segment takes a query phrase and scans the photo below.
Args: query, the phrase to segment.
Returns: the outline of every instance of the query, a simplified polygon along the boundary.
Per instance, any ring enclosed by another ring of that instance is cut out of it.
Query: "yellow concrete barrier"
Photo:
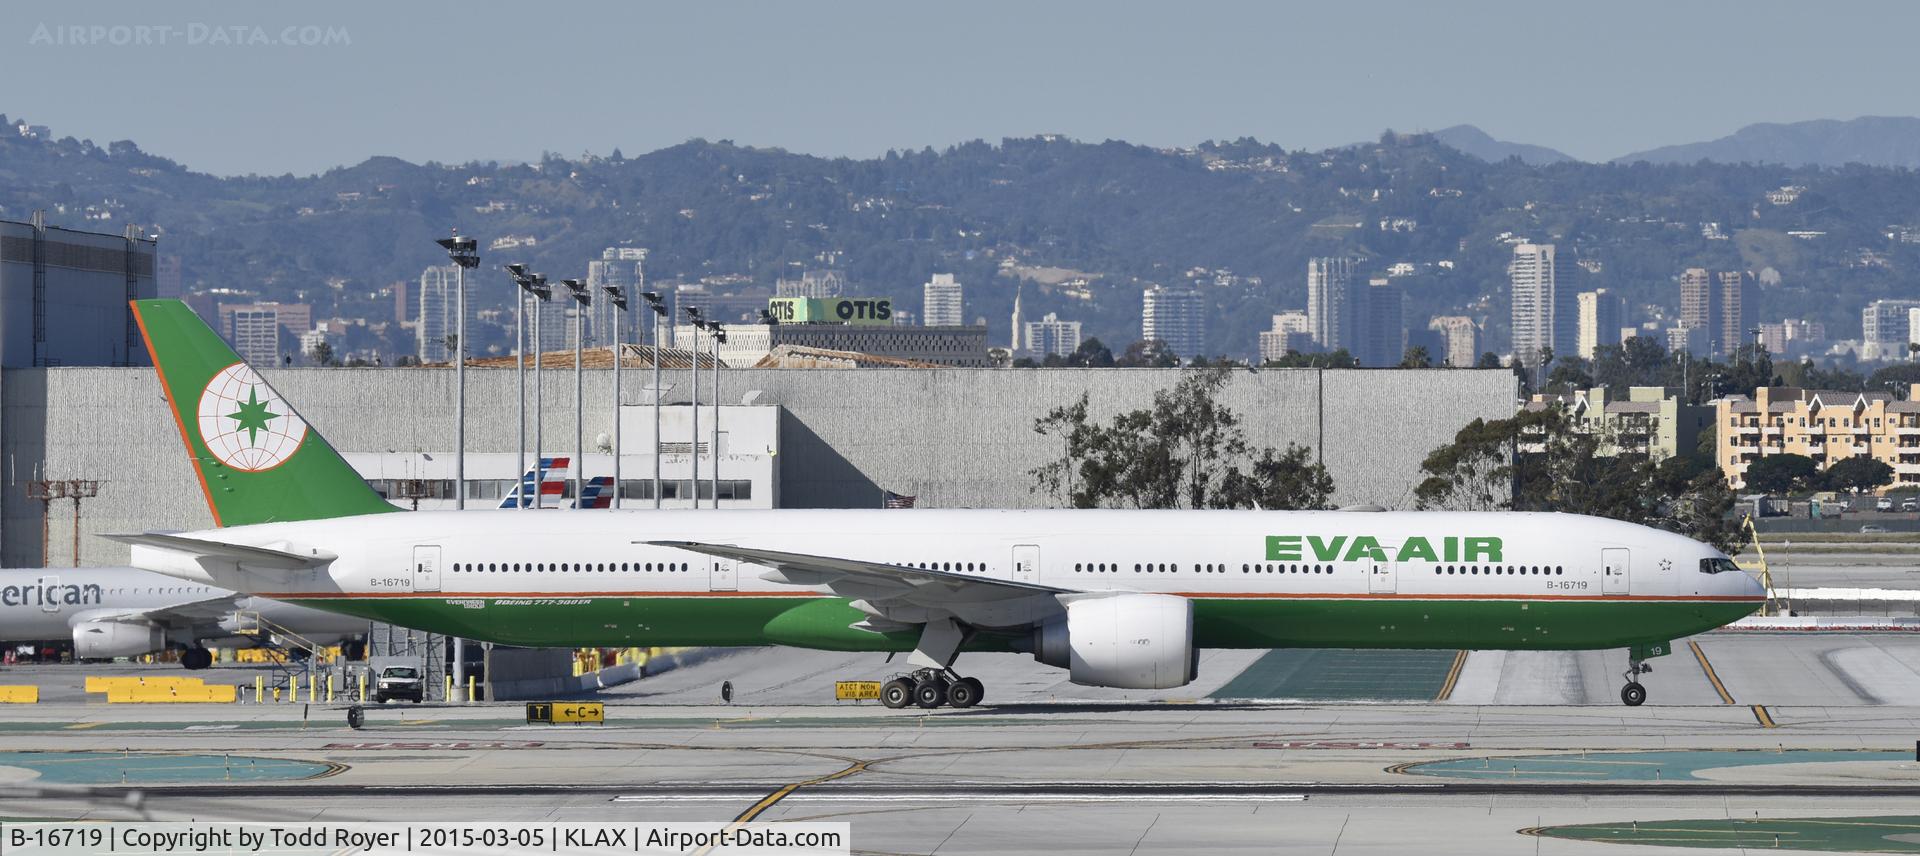
[[[0,687],[0,703],[20,703],[27,704],[38,703],[38,686],[27,685],[8,685]]]
[[[151,686],[131,686],[112,689],[107,692],[107,703],[234,703],[237,699],[237,687],[230,685],[210,685],[200,684],[165,687]]]
[[[157,676],[89,676],[85,678],[85,691],[89,693],[104,693],[120,687],[160,686],[205,686],[204,678],[181,676]]]

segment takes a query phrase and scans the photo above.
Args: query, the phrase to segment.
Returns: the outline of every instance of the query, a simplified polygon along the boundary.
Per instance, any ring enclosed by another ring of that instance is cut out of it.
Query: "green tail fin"
[[[400,510],[379,497],[358,473],[198,316],[182,300],[132,300],[132,308],[217,525],[226,526],[333,518]]]

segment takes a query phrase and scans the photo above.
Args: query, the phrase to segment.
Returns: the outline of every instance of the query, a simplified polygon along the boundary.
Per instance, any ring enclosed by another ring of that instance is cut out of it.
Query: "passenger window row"
[[[1564,566],[1447,566],[1435,566],[1435,574],[1492,575],[1564,575]]]
[[[906,567],[917,568],[936,571],[953,572],[985,572],[989,569],[987,563],[959,562],[908,562],[902,564]]]
[[[1334,573],[1334,566],[1330,564],[1256,564],[1242,566],[1243,573],[1296,573],[1329,574]]]
[[[686,572],[690,570],[689,563],[622,563],[454,563],[452,570],[459,573],[526,573],[563,572],[599,573],[612,572]]]

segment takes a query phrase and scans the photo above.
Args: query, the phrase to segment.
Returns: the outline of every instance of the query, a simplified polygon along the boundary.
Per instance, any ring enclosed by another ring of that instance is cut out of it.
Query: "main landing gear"
[[[956,708],[970,708],[980,701],[984,692],[983,684],[975,678],[958,676],[949,669],[939,670],[928,668],[893,678],[881,687],[881,700],[887,708],[902,709],[912,705],[925,709],[935,709],[944,704]]]
[[[1624,674],[1626,682],[1622,689],[1620,694],[1622,702],[1628,706],[1640,706],[1646,699],[1647,694],[1645,688],[1636,680],[1638,675],[1652,672],[1651,666],[1638,659],[1629,658],[1628,670]]]

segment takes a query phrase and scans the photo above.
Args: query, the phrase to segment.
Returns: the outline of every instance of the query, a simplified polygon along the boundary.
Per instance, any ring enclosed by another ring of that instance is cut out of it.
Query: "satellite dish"
[[[607,433],[602,432],[596,435],[595,442],[598,449],[603,452],[612,452],[611,438]]]

